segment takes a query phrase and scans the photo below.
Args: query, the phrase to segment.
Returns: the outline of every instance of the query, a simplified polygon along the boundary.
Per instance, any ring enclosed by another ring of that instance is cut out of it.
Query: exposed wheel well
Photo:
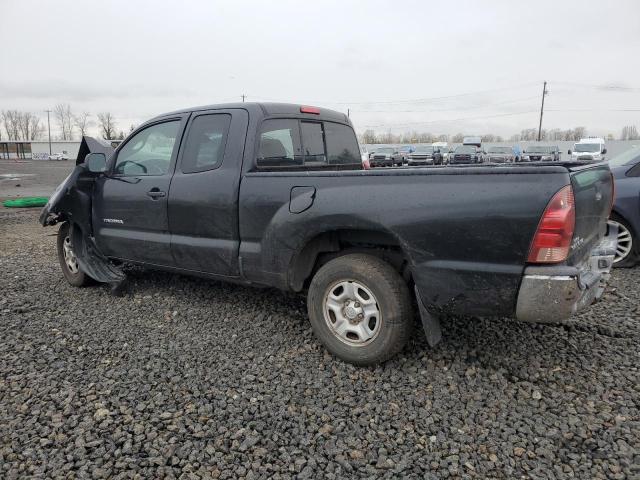
[[[330,260],[348,253],[367,253],[381,258],[389,263],[409,282],[411,278],[408,266],[408,261],[395,237],[388,233],[370,230],[358,230],[342,229],[320,234],[312,238],[294,258],[289,269],[289,284],[293,290],[299,291],[306,287],[317,270],[324,264]]]
[[[634,225],[623,215],[614,209],[610,214],[610,218],[615,217],[623,221],[628,225],[631,230],[632,234],[636,235],[640,234],[639,233],[635,231]]]

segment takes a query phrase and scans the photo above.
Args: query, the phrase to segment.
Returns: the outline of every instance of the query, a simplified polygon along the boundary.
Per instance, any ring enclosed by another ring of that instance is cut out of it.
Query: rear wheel
[[[330,261],[320,268],[312,280],[308,294],[308,311],[312,327],[318,338],[331,353],[347,362],[359,365],[372,365],[384,362],[399,352],[408,340],[413,326],[411,296],[407,285],[397,271],[386,262],[374,256],[365,254],[348,254]]]
[[[624,268],[632,267],[637,263],[638,257],[638,241],[631,227],[625,219],[617,215],[613,214],[611,217],[610,222],[618,226],[617,248],[613,266]]]
[[[63,274],[68,282],[72,285],[78,287],[83,287],[92,283],[92,279],[80,269],[77,258],[73,249],[70,237],[70,224],[66,222],[59,227],[57,239],[57,252],[58,258]]]

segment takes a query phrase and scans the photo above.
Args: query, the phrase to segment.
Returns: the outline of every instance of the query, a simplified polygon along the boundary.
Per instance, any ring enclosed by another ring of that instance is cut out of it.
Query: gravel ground
[[[421,331],[400,356],[377,369],[356,368],[330,357],[312,336],[302,297],[161,273],[131,270],[132,294],[121,298],[112,297],[105,286],[75,289],[64,282],[55,257],[54,230],[36,226],[37,212],[0,210],[1,281],[0,314],[0,478],[121,478],[355,478],[362,477],[467,478],[640,478],[639,353],[640,269],[616,271],[604,301],[562,327],[523,324],[508,320],[449,318],[443,320],[444,341],[430,350]]]

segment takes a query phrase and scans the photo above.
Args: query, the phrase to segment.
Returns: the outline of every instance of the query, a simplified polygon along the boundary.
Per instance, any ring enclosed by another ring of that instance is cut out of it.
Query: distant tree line
[[[56,105],[52,111],[51,120],[53,127],[57,126],[57,134],[52,135],[52,139],[57,140],[69,141],[78,140],[87,133],[89,128],[95,125],[104,139],[125,139],[124,131],[118,130],[114,115],[110,112],[104,112],[98,113],[95,123],[89,111],[75,114],[69,104],[60,103]],[[30,112],[15,110],[1,110],[0,115],[0,139],[20,141],[43,140],[47,138],[47,117],[42,118]],[[129,132],[133,131],[135,127],[131,125]]]
[[[441,134],[434,134],[427,132],[412,132],[396,134],[390,132],[380,133],[367,129],[359,135],[360,142],[364,144],[374,144],[427,143],[440,142],[461,143],[465,136],[473,136],[469,134],[457,133],[453,135]],[[588,136],[587,127],[579,126],[568,130],[559,129],[541,130],[541,141],[577,141]],[[538,137],[538,128],[523,129],[519,134],[513,135],[506,140],[513,142],[524,141],[536,141]],[[640,140],[640,134],[635,126],[625,126],[622,130],[619,140]],[[483,142],[493,143],[506,141],[501,135],[485,134],[481,136]],[[616,140],[612,133],[606,136],[606,140]]]
[[[442,134],[435,134],[427,132],[420,132],[414,131],[400,134],[396,134],[389,132],[381,133],[377,133],[373,130],[368,129],[358,136],[362,144],[387,144],[410,143],[423,143],[444,142],[461,143],[466,135],[459,133],[454,135]],[[500,135],[486,134],[481,136],[483,142],[502,142],[503,138]]]
[[[53,108],[51,121],[57,126],[57,134],[51,139],[62,140],[79,140],[93,126],[97,126],[101,136],[105,139],[125,139],[124,131],[118,129],[114,115],[110,112],[101,112],[96,115],[95,122],[89,112],[75,114],[69,104],[60,103]],[[0,115],[0,139],[29,141],[30,140],[43,140],[46,136],[46,120],[30,112],[15,110],[1,110]],[[461,143],[466,135],[460,132],[453,135],[414,131],[397,134],[389,132],[378,133],[369,128],[359,135],[360,143],[369,144],[430,143],[439,142]],[[576,141],[587,136],[587,129],[581,125],[570,129],[542,129],[541,141]],[[512,142],[537,140],[538,130],[533,127],[507,138]],[[623,126],[619,140],[640,140],[640,135],[635,125]],[[502,142],[506,139],[499,135],[485,134],[481,136],[483,142]],[[614,136],[610,133],[606,140],[615,140]],[[131,125],[129,133],[136,127]]]

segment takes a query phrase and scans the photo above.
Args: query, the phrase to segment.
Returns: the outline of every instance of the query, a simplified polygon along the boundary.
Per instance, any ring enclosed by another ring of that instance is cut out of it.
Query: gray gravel
[[[75,289],[64,283],[54,254],[54,230],[36,226],[37,212],[0,210],[0,289],[0,478],[48,477],[69,478],[371,478],[640,478],[639,353],[640,269],[616,271],[605,300],[564,327],[521,324],[514,321],[448,318],[443,321],[444,342],[430,350],[421,331],[403,353],[383,366],[372,369],[357,368],[333,359],[315,340],[305,314],[304,298],[270,290],[253,289],[162,273],[131,270],[132,292],[123,298],[112,297],[107,286]]]

